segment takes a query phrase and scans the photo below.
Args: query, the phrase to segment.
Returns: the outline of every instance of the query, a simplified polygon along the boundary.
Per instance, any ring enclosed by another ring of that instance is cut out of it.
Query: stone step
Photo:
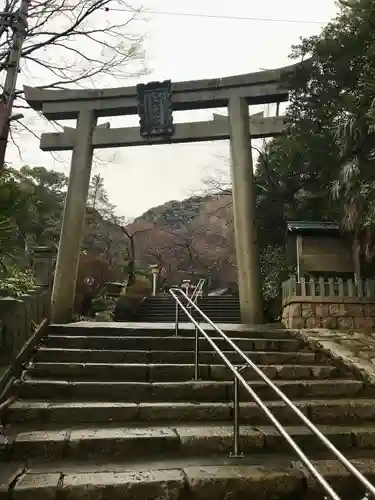
[[[285,499],[285,495],[304,492],[304,477],[301,471],[283,466],[250,466],[232,465],[199,467],[199,465],[183,468],[160,469],[156,463],[153,469],[147,468],[147,463],[135,470],[130,466],[126,469],[107,469],[91,472],[86,465],[84,472],[79,473],[73,465],[62,474],[56,465],[56,472],[50,472],[39,467],[37,471],[22,472],[9,484],[9,491],[1,499],[10,498],[26,500],[51,500],[55,498],[64,498],[64,500],[173,500],[206,500],[214,496],[218,500],[227,499],[228,486],[232,492],[230,500],[242,500],[251,494],[251,500],[265,500],[264,492],[267,491],[269,499],[276,500]]]
[[[229,298],[227,297],[216,298],[202,296],[197,299],[196,304],[213,305],[221,304],[231,306],[235,305],[239,305],[239,299],[234,297]],[[161,298],[162,299],[156,298],[148,299],[144,301],[140,307],[146,308],[149,306],[153,306],[157,305],[164,306],[172,306],[176,304],[174,299],[170,300]],[[181,302],[184,304],[188,304],[187,300],[182,299]]]
[[[75,382],[59,380],[24,380],[18,389],[19,396],[23,399],[34,399],[38,400],[49,399],[68,399],[84,401],[93,401],[154,402],[172,401],[205,402],[218,402],[233,401],[233,382],[217,381],[154,382]],[[290,398],[309,398],[330,397],[335,398],[346,397],[372,397],[375,393],[375,388],[365,387],[362,381],[341,379],[323,380],[275,381],[276,385]],[[253,381],[251,386],[263,400],[274,400],[275,396],[274,391],[262,381]],[[241,386],[240,395],[242,400],[249,401],[251,397]]]
[[[191,338],[178,336],[174,337],[147,337],[91,336],[70,336],[50,335],[43,340],[44,345],[48,347],[61,348],[92,349],[111,349],[132,350],[193,351],[195,346],[195,339]],[[235,338],[233,340],[240,349],[244,351],[284,351],[291,352],[307,350],[303,342],[298,339],[253,339]],[[228,344],[223,338],[212,337],[212,339],[221,350],[228,350]],[[206,339],[200,339],[200,350],[212,350],[212,347]]]
[[[239,307],[240,303],[238,298],[228,299],[229,298],[224,298],[217,300],[212,300],[212,298],[203,297],[198,299],[197,304],[200,307],[204,307],[211,306],[213,307],[218,306],[227,307],[230,309],[234,307]]]
[[[196,304],[200,308],[214,308],[219,307],[224,308],[230,311],[234,308],[240,308],[239,300],[221,300],[215,301],[204,299],[199,299]],[[146,301],[139,307],[138,311],[146,311],[151,308],[153,309],[157,308],[162,309],[174,310],[176,303],[173,301],[160,300],[156,301]],[[188,305],[187,301],[183,303],[186,308]]]
[[[240,307],[239,303],[230,303],[232,304],[224,303],[216,303],[218,304],[198,302],[197,307],[198,305],[199,309],[206,313],[210,310],[213,311],[219,311],[225,313],[231,314],[233,312],[240,312]],[[138,310],[138,312],[144,314],[150,311],[157,312],[161,311],[170,312],[175,312],[175,305],[166,303],[159,303],[155,304],[146,304]],[[194,306],[190,308],[186,307],[188,310],[195,311]],[[185,312],[180,308],[181,315]]]
[[[204,299],[199,299],[196,303],[198,307],[202,309],[207,308],[214,308],[219,307],[224,308],[230,311],[234,308],[240,308],[239,300],[221,300],[215,301]],[[153,309],[158,308],[163,309],[174,310],[176,302],[172,301],[167,301],[163,300],[161,301],[146,301],[139,307],[138,311],[146,311],[151,308]],[[186,308],[189,304],[185,301],[184,305]]]
[[[150,312],[146,314],[144,313],[138,316],[141,322],[146,321],[152,323],[156,323],[173,322],[175,317],[173,313],[164,312],[159,314]],[[223,323],[240,324],[240,317],[239,313],[230,315],[226,314],[220,314],[210,313],[206,314],[214,323],[218,324]],[[189,321],[188,317],[184,318],[182,316],[181,321]],[[197,315],[193,315],[195,320],[199,320],[200,317]]]
[[[137,403],[115,402],[79,402],[46,400],[42,402],[26,400],[20,400],[10,405],[3,418],[4,423],[26,424],[43,429],[48,424],[82,424],[90,421],[91,425],[112,422],[121,424],[130,423],[146,423],[171,422],[175,424],[181,422],[231,422],[233,415],[233,403],[195,403],[172,402]],[[333,424],[340,425],[364,424],[375,421],[375,401],[371,399],[358,399],[314,400],[298,400],[293,402],[313,423],[325,425]],[[263,412],[252,402],[245,403],[241,402],[240,407],[241,422],[253,425],[266,425],[268,421]],[[267,405],[282,424],[297,425],[301,423],[300,419],[281,401],[268,401]]]
[[[90,381],[145,381],[149,382],[168,381],[186,381],[194,378],[194,364],[150,364],[102,363],[47,363],[37,362],[29,365],[26,372],[28,378],[36,379]],[[257,365],[272,380],[297,380],[341,378],[345,376],[344,372],[338,368],[327,365]],[[228,367],[221,365],[199,364],[199,377],[204,380],[223,380],[228,381],[233,380],[233,375]],[[247,367],[241,372],[246,380],[260,380],[260,376],[251,368]]]
[[[237,304],[233,304],[229,305],[225,304],[206,305],[198,304],[200,310],[207,315],[210,311],[214,313],[220,313],[224,315],[240,314],[240,306]],[[164,313],[170,315],[175,313],[175,306],[167,304],[151,304],[145,306],[141,309],[136,312],[141,316],[146,315],[150,313]],[[199,312],[192,307],[191,309],[187,308],[188,311],[194,311],[198,316]],[[184,310],[180,309],[181,317],[185,314]]]
[[[138,312],[138,317],[142,319],[142,321],[154,322],[156,320],[165,322],[167,321],[174,322],[175,318],[175,313],[172,309],[171,311],[165,310],[149,310],[139,313]],[[209,319],[215,323],[233,323],[233,319],[237,321],[240,317],[240,311],[232,311],[228,312],[221,310],[203,310],[203,312]],[[181,312],[179,320],[182,322],[187,321],[191,321],[190,317],[184,312]],[[191,314],[194,319],[204,322],[204,317],[200,314],[191,312]]]
[[[239,297],[237,296],[226,294],[228,295],[220,295],[214,296],[205,294],[197,300],[201,301],[202,300],[215,302],[226,301],[239,301]],[[163,296],[155,296],[147,297],[144,303],[164,302],[166,301],[175,303],[175,300],[172,295],[167,295]]]
[[[122,350],[78,349],[50,348],[40,347],[34,356],[34,360],[40,362],[59,362],[126,363],[171,363],[188,364],[193,362],[194,353],[189,351],[178,351],[132,350],[126,351]],[[267,365],[273,364],[288,365],[296,364],[300,365],[313,364],[320,364],[324,362],[324,357],[318,353],[310,352],[280,352],[248,351],[244,353],[255,363]],[[220,363],[220,359],[217,353],[208,351],[200,351],[199,358],[201,363],[206,364],[216,364]],[[234,352],[228,351],[224,351],[225,356],[233,363],[241,363],[242,359],[240,355]]]
[[[239,300],[224,300],[214,301],[200,298],[196,303],[199,308],[214,307],[224,307],[230,310],[233,308],[240,308]],[[173,301],[146,301],[140,306],[139,310],[147,310],[150,308],[163,308],[174,309],[176,303]],[[184,304],[185,307],[189,306],[187,300]]]
[[[144,462],[138,466],[131,462],[126,468],[123,464],[108,464],[104,466],[96,466],[90,463],[65,465],[62,462],[45,466],[41,465],[27,468],[13,466],[14,472],[7,474],[1,486],[2,495],[1,500],[11,498],[15,500],[48,500],[59,498],[66,500],[156,500],[208,500],[214,498],[218,500],[248,500],[321,500],[324,495],[320,487],[305,470],[299,461],[270,462],[260,458],[257,462],[248,464],[243,460],[230,460],[222,464],[202,464],[197,460],[164,465],[166,461],[155,463]],[[342,500],[361,500],[365,494],[357,481],[339,462],[332,460],[313,460],[313,464],[330,483]],[[375,460],[363,458],[352,460],[353,465],[373,483],[375,478]]]
[[[82,323],[58,325],[51,325],[48,330],[49,333],[54,335],[83,336],[123,336],[150,337],[154,336],[161,337],[169,337],[174,336],[174,317],[173,321],[157,328],[153,325],[147,323],[123,323],[119,322],[113,323]],[[290,338],[290,331],[279,327],[274,327],[270,325],[261,325],[257,327],[247,327],[244,329],[240,326],[234,330],[223,329],[226,335],[231,338],[264,338],[277,339]],[[195,337],[195,332],[194,325],[190,324],[179,324],[180,331],[179,336],[184,337]],[[202,326],[207,332],[214,331],[210,325],[202,323]]]
[[[137,322],[137,320],[142,322],[146,320],[156,325],[159,323],[161,324],[167,321],[172,321],[173,319],[172,315],[163,314],[160,316],[151,315],[146,317],[142,314],[140,317],[134,316],[133,321]],[[238,317],[230,316],[232,317],[224,316],[215,316],[211,315],[210,318],[213,322],[217,324],[224,323],[230,323],[233,325],[241,325],[241,320],[239,316]]]
[[[218,306],[216,307],[201,307],[200,310],[213,321],[211,315],[215,316],[226,317],[231,318],[240,316],[240,308],[234,307],[228,308],[224,306]],[[145,317],[153,315],[164,315],[175,318],[175,311],[174,307],[169,308],[167,307],[152,307],[142,310],[144,311],[138,311],[138,315],[141,317]],[[189,312],[196,318],[202,317],[202,314],[192,308]],[[187,316],[186,312],[180,309],[180,319],[181,319]]]
[[[101,460],[108,459],[117,461],[135,459],[147,459],[158,456],[182,458],[228,454],[233,450],[233,425],[224,425],[196,426],[198,425],[140,427],[132,426],[92,428],[88,427],[72,429],[68,426],[57,430],[30,430],[18,432],[14,429],[7,434],[0,455],[5,460],[21,460],[38,459],[38,461],[49,460]],[[271,426],[262,426],[254,427],[244,424],[240,429],[240,446],[243,453],[248,454],[272,452],[275,457],[280,453],[286,454],[291,451],[290,446],[280,434]],[[375,426],[366,427],[340,426],[319,426],[319,430],[330,440],[332,444],[344,452],[348,450],[375,450]],[[308,454],[328,451],[320,441],[309,429],[301,426],[287,427],[285,429],[298,445]]]
[[[239,299],[235,298],[230,299],[226,298],[222,298],[218,300],[213,300],[206,297],[197,299],[199,300],[196,303],[198,307],[228,307],[229,310],[233,307],[239,307],[240,303]],[[152,307],[168,308],[172,308],[176,307],[176,303],[174,300],[162,299],[157,300],[146,300],[139,308],[139,310],[146,310]],[[186,301],[182,303],[187,306],[188,302]]]

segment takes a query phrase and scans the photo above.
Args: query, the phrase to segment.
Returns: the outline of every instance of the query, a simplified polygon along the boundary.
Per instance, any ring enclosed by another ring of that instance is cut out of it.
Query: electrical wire
[[[329,21],[300,20],[286,19],[266,18],[258,17],[236,16],[219,15],[209,14],[192,13],[184,12],[173,12],[152,10],[144,9],[146,10],[139,9],[138,12],[140,14],[151,14],[155,15],[178,16],[200,18],[218,19],[227,20],[237,20],[250,21],[269,22],[284,23],[305,24],[324,25]],[[128,12],[137,12],[137,9],[117,8],[108,8],[109,11]]]

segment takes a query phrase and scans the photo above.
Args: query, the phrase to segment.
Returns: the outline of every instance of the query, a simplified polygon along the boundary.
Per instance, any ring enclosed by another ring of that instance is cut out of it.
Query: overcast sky
[[[174,81],[227,76],[284,66],[290,63],[288,59],[292,45],[298,42],[299,37],[318,33],[323,25],[331,19],[337,11],[334,0],[264,0],[260,2],[241,0],[191,0],[187,1],[177,0],[145,0],[144,6],[151,11],[222,16],[310,21],[305,23],[231,19],[149,13],[146,26],[148,37],[145,46],[148,66],[153,73],[141,81],[170,79]],[[112,202],[117,205],[119,215],[134,217],[148,209],[172,199],[181,199],[189,195],[200,186],[202,180],[221,160],[217,157],[227,157],[229,149],[227,141],[219,142],[177,145],[149,146],[117,149],[98,154],[104,160],[93,168],[93,173],[100,173],[104,178],[106,187]],[[32,136],[26,137],[22,135],[22,163],[34,166],[41,165],[68,173],[70,153],[59,154],[59,161],[54,160],[50,154],[39,151],[37,139]],[[212,118],[212,111],[195,111],[175,114],[175,122],[208,119]],[[10,146],[7,160],[15,166],[22,165],[16,149]],[[124,126],[137,123],[138,117],[130,119],[115,119],[114,126]],[[129,85],[135,85],[137,81],[129,80]]]

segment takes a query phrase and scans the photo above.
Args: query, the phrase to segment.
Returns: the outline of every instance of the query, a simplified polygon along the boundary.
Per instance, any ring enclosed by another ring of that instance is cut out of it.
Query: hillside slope
[[[233,286],[236,282],[235,252],[233,241],[233,230],[231,204],[231,195],[222,195],[216,196],[196,196],[180,201],[173,200],[159,206],[151,208],[127,227],[129,234],[133,235],[137,266],[145,267],[151,264],[159,264],[163,269],[163,278],[169,285],[187,277],[196,277],[205,276],[210,282],[211,286]]]

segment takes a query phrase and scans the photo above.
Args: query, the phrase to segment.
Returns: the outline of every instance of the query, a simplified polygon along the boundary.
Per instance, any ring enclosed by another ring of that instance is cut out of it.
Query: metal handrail
[[[206,280],[202,278],[201,278],[198,283],[191,296],[190,299],[194,304],[196,304],[198,297],[202,290],[205,282]],[[189,309],[191,309],[191,305],[189,303],[188,308]]]
[[[367,492],[362,500],[369,500],[369,493],[375,498],[375,487],[361,473],[316,427],[271,380],[263,372],[254,362],[250,360],[242,350],[207,316],[203,312],[180,288],[171,288],[170,293],[176,301],[176,315],[175,334],[178,335],[179,331],[178,323],[179,317],[179,306],[183,310],[195,327],[195,365],[194,376],[195,380],[199,380],[199,332],[207,340],[234,375],[234,452],[232,456],[242,456],[239,452],[239,440],[240,436],[239,427],[239,392],[238,387],[239,381],[252,397],[254,401],[297,454],[305,466],[329,496],[324,498],[334,500],[342,500],[335,491],[315,467],[289,434],[240,373],[242,369],[248,366],[252,368],[260,377],[286,404],[337,458],[342,465],[366,488]],[[239,369],[231,363],[221,350],[193,317],[177,296],[176,292],[180,293],[202,317],[243,359],[247,363]]]

